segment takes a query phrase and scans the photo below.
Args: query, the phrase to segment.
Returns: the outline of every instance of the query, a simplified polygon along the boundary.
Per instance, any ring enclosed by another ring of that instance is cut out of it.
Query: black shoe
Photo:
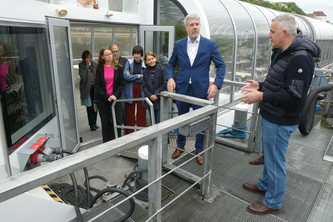
[[[91,131],[95,131],[96,130],[95,126],[90,126]]]
[[[96,124],[94,125],[95,129],[98,129],[100,127]]]

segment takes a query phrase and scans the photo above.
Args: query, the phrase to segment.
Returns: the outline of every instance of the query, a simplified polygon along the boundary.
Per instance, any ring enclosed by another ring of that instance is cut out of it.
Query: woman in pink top
[[[112,119],[111,106],[113,101],[119,99],[124,86],[123,71],[123,67],[115,60],[111,52],[107,47],[104,47],[100,50],[98,62],[98,66],[96,71],[95,90],[96,88],[95,96],[101,120],[102,130],[103,143],[115,139],[114,126]],[[115,107],[117,124],[121,124],[121,104],[117,103]],[[118,129],[118,135],[119,137],[122,130]]]

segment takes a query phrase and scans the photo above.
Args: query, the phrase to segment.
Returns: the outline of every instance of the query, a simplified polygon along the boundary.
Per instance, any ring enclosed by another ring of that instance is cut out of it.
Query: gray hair
[[[200,23],[200,19],[199,15],[195,14],[189,14],[185,17],[184,21],[184,25],[187,26],[188,22],[187,23],[188,19],[198,19]]]
[[[278,27],[281,31],[285,29],[288,30],[289,34],[293,37],[295,37],[297,34],[297,30],[295,18],[293,16],[286,14],[282,14],[277,16],[271,21],[277,21],[279,22]]]

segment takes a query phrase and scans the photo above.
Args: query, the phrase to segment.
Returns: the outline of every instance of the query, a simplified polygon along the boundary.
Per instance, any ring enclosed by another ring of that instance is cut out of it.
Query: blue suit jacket
[[[186,94],[189,84],[189,79],[191,78],[192,87],[194,88],[194,96],[201,98],[207,98],[208,94],[207,93],[209,86],[210,79],[209,78],[209,73],[211,61],[213,61],[217,70],[216,71],[216,76],[213,84],[220,88],[222,87],[223,82],[225,74],[225,64],[222,58],[217,49],[215,42],[206,38],[201,36],[198,51],[195,59],[192,66],[191,66],[189,58],[187,54],[187,44],[188,36],[182,39],[175,42],[173,52],[167,67],[168,79],[174,77],[175,67],[179,61],[179,65],[178,72],[176,79],[176,92],[180,94]]]

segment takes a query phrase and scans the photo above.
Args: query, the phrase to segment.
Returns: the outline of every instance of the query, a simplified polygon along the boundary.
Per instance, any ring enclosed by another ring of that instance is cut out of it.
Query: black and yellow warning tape
[[[63,202],[50,188],[46,185],[42,185],[41,187],[48,193],[53,200],[58,202],[63,203]]]

